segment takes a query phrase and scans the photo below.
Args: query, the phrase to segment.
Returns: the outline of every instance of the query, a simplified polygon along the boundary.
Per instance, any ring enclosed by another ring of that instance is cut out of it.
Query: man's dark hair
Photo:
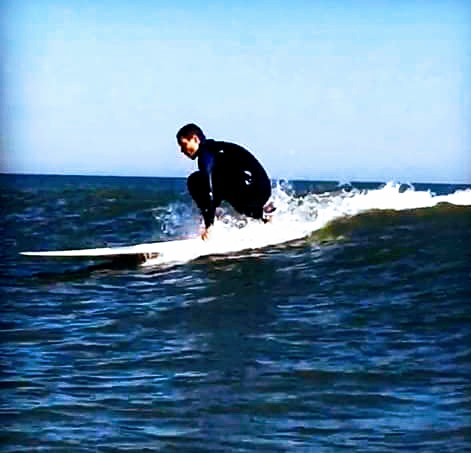
[[[197,135],[198,137],[201,141],[205,140],[205,136],[201,128],[195,124],[193,123],[189,123],[184,126],[178,131],[176,137],[178,142],[182,138],[189,138],[193,135]]]

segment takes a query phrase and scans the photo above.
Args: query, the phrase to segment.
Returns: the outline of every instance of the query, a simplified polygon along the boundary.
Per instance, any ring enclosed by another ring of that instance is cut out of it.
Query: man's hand
[[[204,241],[209,239],[210,228],[208,227],[209,228],[204,228],[203,232],[201,233],[201,237]]]

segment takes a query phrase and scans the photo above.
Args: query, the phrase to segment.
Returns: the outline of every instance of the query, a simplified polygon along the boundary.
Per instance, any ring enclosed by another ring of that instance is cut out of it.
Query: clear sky
[[[471,3],[465,0],[277,1],[115,0],[3,0],[2,5],[3,28],[2,127],[2,171],[36,173],[186,176],[196,165],[178,152],[174,133],[186,122],[197,122],[210,137],[240,143],[253,151],[273,178],[445,182],[471,182]]]

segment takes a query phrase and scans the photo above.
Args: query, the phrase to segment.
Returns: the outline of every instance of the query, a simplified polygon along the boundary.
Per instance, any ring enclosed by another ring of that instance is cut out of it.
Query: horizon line
[[[422,181],[402,181],[398,179],[380,180],[362,180],[354,179],[350,180],[338,179],[311,179],[302,177],[290,178],[281,177],[283,178],[269,178],[273,181],[304,182],[313,182],[336,183],[339,185],[345,185],[357,183],[384,184],[391,182],[401,184],[421,184],[462,185],[471,186],[471,182],[464,182]],[[29,173],[20,172],[0,171],[0,175],[11,176],[48,176],[59,177],[63,176],[68,177],[105,177],[114,178],[136,178],[181,179],[186,179],[188,176],[170,176],[148,175],[127,175],[105,174],[88,174],[66,173],[41,173],[27,172]]]

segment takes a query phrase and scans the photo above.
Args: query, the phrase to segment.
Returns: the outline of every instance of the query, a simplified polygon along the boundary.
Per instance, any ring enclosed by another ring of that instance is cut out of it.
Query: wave
[[[448,203],[441,203],[435,206],[423,208],[396,210],[387,209],[385,210],[375,209],[360,213],[354,216],[337,218],[328,223],[325,227],[313,232],[311,237],[322,242],[349,237],[355,232],[360,231],[379,232],[391,227],[404,229],[417,227],[426,222],[431,226],[446,227],[451,224],[455,225],[466,225],[467,229],[471,224],[471,211],[468,206],[459,206]]]
[[[437,195],[430,190],[424,191],[417,190],[411,185],[405,186],[399,183],[389,182],[377,189],[362,190],[348,187],[335,192],[327,192],[319,194],[307,194],[302,197],[295,197],[281,185],[277,185],[274,191],[274,202],[279,207],[282,214],[287,214],[300,220],[314,220],[318,223],[328,222],[337,218],[347,216],[353,216],[371,210],[405,210],[432,207],[442,203],[465,206],[471,205],[471,189],[462,189],[446,195]]]
[[[458,190],[446,195],[436,195],[429,190],[425,191],[417,190],[411,185],[405,186],[392,181],[379,188],[365,190],[348,187],[333,192],[309,193],[301,196],[296,194],[289,185],[279,182],[273,190],[272,199],[277,209],[271,222],[266,224],[239,216],[229,210],[215,222],[208,245],[204,247],[198,247],[191,259],[204,255],[234,253],[244,250],[262,248],[298,240],[319,233],[318,238],[323,239],[322,232],[336,235],[338,231],[354,228],[358,223],[379,224],[395,219],[395,212],[406,211],[410,213],[439,205],[471,206],[471,189]],[[178,222],[188,225],[188,213],[180,212]],[[450,214],[451,209],[443,207],[442,211]],[[172,256],[172,261],[179,261],[177,256]],[[188,258],[188,251],[185,251],[185,262]],[[371,213],[366,217],[361,217],[364,213]],[[174,213],[181,209],[179,204]],[[174,215],[171,223],[176,222]],[[351,221],[359,216],[360,220]],[[187,218],[182,220],[181,215]]]

